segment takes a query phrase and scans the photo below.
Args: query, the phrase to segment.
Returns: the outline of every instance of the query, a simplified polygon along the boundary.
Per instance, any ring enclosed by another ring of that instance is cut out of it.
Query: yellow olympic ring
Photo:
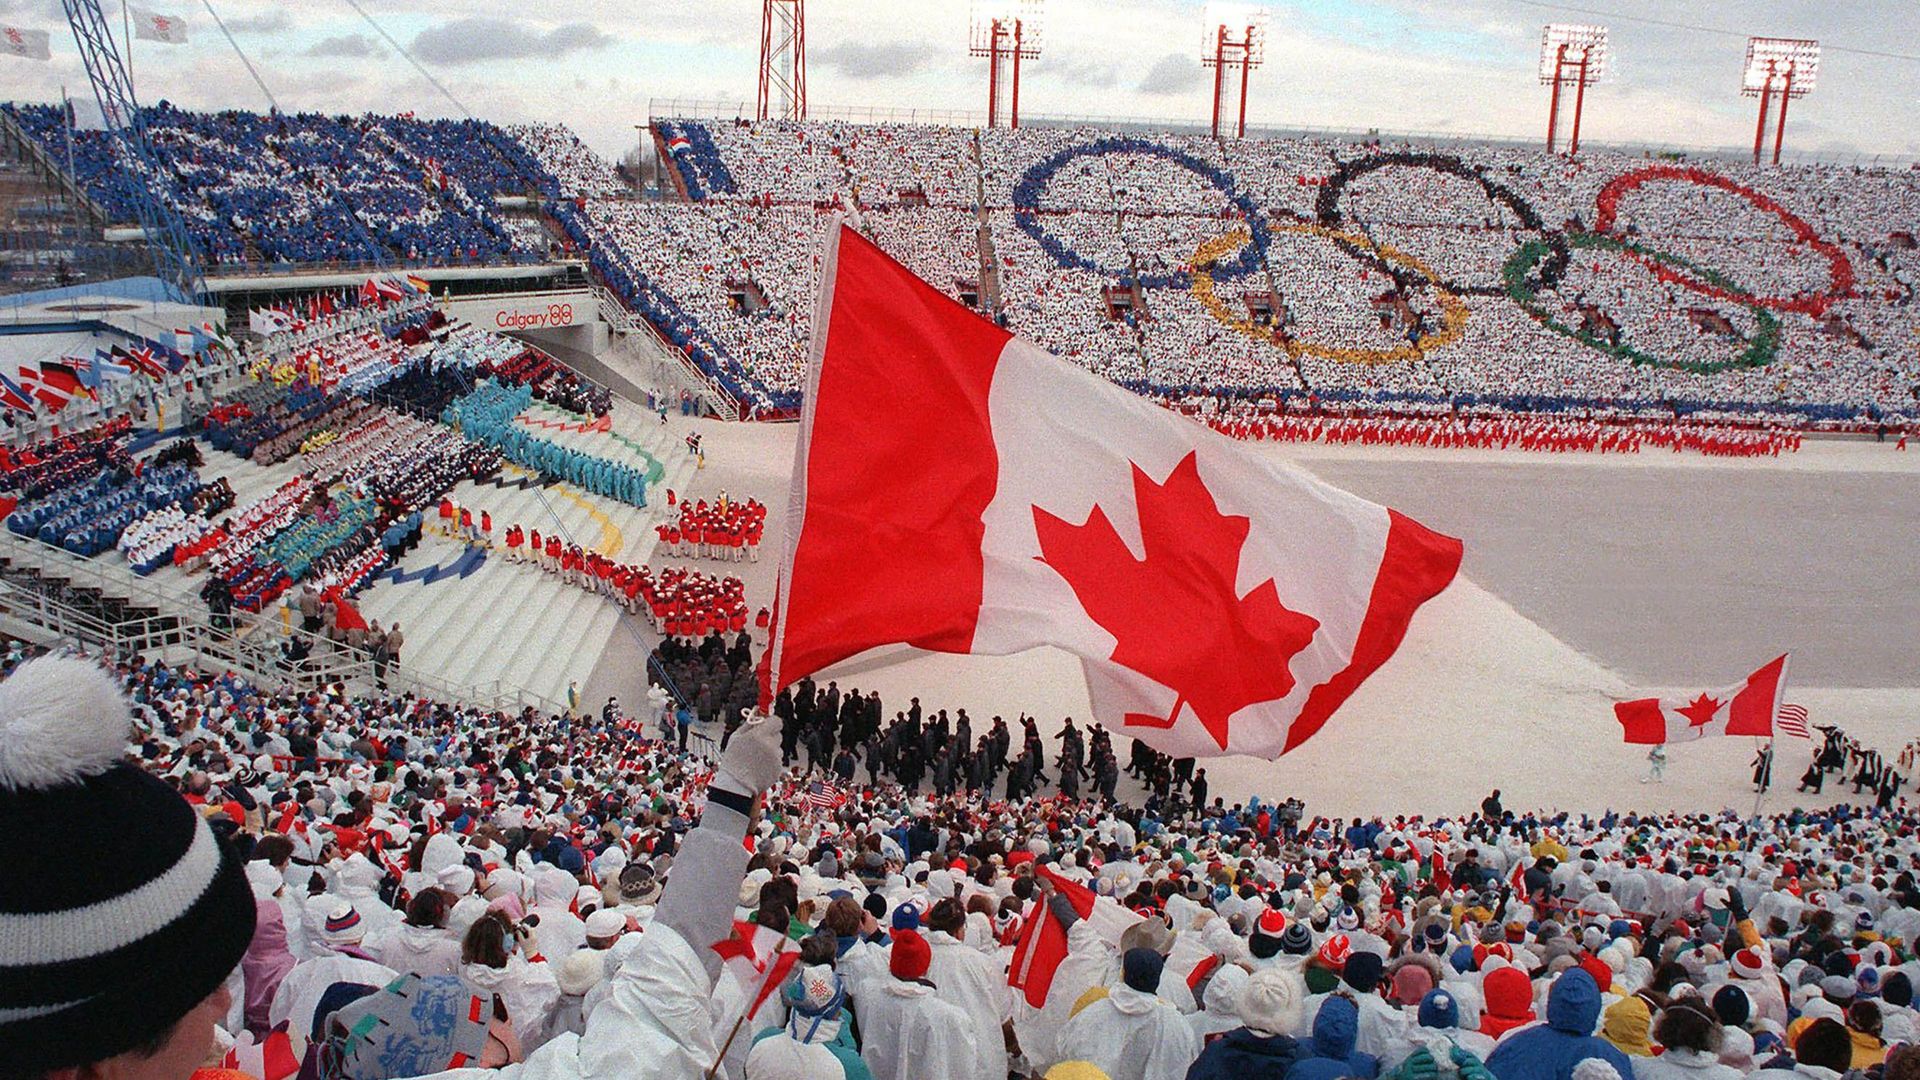
[[[1202,243],[1194,254],[1191,292],[1204,308],[1221,323],[1249,337],[1279,347],[1296,358],[1302,355],[1353,364],[1384,364],[1419,359],[1428,352],[1453,343],[1461,337],[1469,312],[1463,301],[1442,286],[1436,273],[1414,256],[1363,235],[1312,224],[1275,224],[1269,227],[1274,234],[1291,233],[1342,241],[1373,252],[1386,261],[1401,265],[1425,277],[1432,286],[1442,308],[1442,327],[1405,345],[1386,350],[1347,348],[1290,339],[1276,339],[1269,331],[1234,313],[1216,293],[1209,267],[1220,258],[1242,247],[1250,238],[1243,227]]]

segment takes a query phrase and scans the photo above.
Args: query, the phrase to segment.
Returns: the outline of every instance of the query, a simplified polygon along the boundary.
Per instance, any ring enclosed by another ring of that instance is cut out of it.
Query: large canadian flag
[[[1783,654],[1751,674],[1745,681],[1722,690],[1701,693],[1689,699],[1643,699],[1618,703],[1614,706],[1627,743],[1647,745],[1691,741],[1710,736],[1773,736],[1773,721],[1779,710],[1784,696],[1788,655]]]
[[[920,280],[850,228],[837,224],[828,237],[794,472],[775,633],[769,662],[776,689],[871,648],[899,643],[940,652],[1002,655],[1050,644],[1081,657],[1098,719],[1175,757],[1241,753],[1275,757],[1305,741],[1396,650],[1415,611],[1453,580],[1463,546],[1399,514],[1339,491],[1016,338]]]

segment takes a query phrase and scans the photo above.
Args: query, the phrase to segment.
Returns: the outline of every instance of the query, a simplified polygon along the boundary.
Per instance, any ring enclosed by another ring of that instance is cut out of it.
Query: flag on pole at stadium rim
[[[1809,712],[1803,705],[1784,702],[1780,707],[1775,719],[1775,727],[1778,732],[1801,739],[1810,739]]]
[[[1415,611],[1452,582],[1463,546],[1391,510],[1349,495],[1022,341],[927,284],[844,224],[835,221],[828,235],[798,444],[766,694],[874,647],[903,644],[940,652],[1002,656],[1050,644],[1080,657],[1097,719],[1175,757],[1237,753],[1276,757],[1308,739],[1400,645]]]
[[[160,42],[170,44],[184,44],[188,41],[186,21],[179,16],[163,14],[138,6],[131,6],[129,12],[136,39]]]
[[[0,53],[31,60],[47,61],[51,59],[49,31],[11,26],[0,26]]]
[[[1692,741],[1713,735],[1772,737],[1774,717],[1779,713],[1785,686],[1788,655],[1784,654],[1754,672],[1743,681],[1725,689],[1701,693],[1689,699],[1645,699],[1616,703],[1615,710],[1627,743],[1646,745]]]

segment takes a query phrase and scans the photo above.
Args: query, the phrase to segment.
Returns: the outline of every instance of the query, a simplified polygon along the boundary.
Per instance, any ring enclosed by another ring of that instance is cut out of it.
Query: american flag
[[[806,789],[803,800],[810,809],[830,809],[837,808],[845,802],[845,795],[835,784],[828,780],[815,779]]]
[[[1779,731],[1797,738],[1811,739],[1808,723],[1809,715],[1808,711],[1804,706],[1791,703],[1783,703],[1776,716],[1776,726]]]

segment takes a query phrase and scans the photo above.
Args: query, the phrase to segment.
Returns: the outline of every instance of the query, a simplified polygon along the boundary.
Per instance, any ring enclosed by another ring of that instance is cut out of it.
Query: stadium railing
[[[185,652],[202,668],[212,662],[266,686],[311,686],[337,684],[359,692],[401,692],[510,712],[531,705],[543,714],[565,711],[555,700],[498,679],[476,684],[460,684],[390,663],[381,679],[369,655],[349,653],[336,643],[295,626],[283,605],[258,613],[232,611],[227,629],[215,625],[201,598],[184,590],[170,589],[105,560],[84,558],[39,540],[0,529],[0,557],[10,570],[26,569],[39,580],[87,590],[159,613],[118,620],[106,618],[47,590],[32,589],[14,577],[0,573],[0,617],[105,648],[180,659]],[[294,641],[305,643],[307,658],[290,662],[282,648]]]

